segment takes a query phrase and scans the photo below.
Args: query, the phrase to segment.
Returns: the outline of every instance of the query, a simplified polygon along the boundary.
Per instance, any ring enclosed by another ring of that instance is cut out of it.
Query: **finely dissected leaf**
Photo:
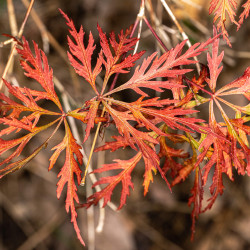
[[[250,150],[246,139],[242,140],[240,135],[241,131],[231,121],[227,114],[222,107],[220,101],[230,107],[240,115],[242,111],[248,114],[248,111],[246,107],[241,107],[234,105],[222,98],[222,97],[226,95],[239,94],[243,94],[247,99],[249,96],[249,85],[250,87],[249,74],[250,71],[248,67],[243,76],[232,82],[226,85],[220,89],[216,91],[217,79],[221,71],[221,67],[219,65],[222,59],[223,54],[218,56],[219,39],[215,39],[213,43],[212,56],[208,56],[208,65],[210,72],[210,76],[211,77],[207,78],[208,85],[212,92],[207,91],[202,87],[198,85],[193,82],[189,81],[192,84],[196,86],[211,96],[210,102],[209,117],[209,124],[211,129],[212,127],[214,133],[220,136],[217,132],[220,126],[216,125],[217,124],[214,113],[213,109],[213,105],[216,104],[220,111],[225,123],[228,133],[221,134],[221,140],[229,140],[234,144],[232,140],[233,138],[238,141],[240,147],[243,151],[246,160],[248,165],[247,169],[249,169],[249,156]],[[238,156],[235,156],[236,150],[234,150],[234,154],[229,154],[232,161],[237,161]],[[218,148],[219,151],[224,151],[219,145]],[[225,149],[227,153],[231,151],[226,149]]]
[[[7,126],[0,131],[0,136],[7,136],[14,132],[18,132],[22,130],[26,130],[27,134],[16,139],[1,139],[0,152],[1,155],[11,149],[17,147],[15,151],[5,158],[0,164],[1,165],[7,165],[1,169],[2,176],[21,168],[37,155],[47,144],[47,143],[57,129],[52,134],[49,138],[36,149],[34,150],[32,154],[23,159],[17,161],[13,163],[8,163],[12,160],[18,157],[31,139],[40,132],[45,130],[60,121],[60,118],[57,118],[53,121],[45,125],[38,127],[37,125],[42,115],[59,116],[62,114],[60,113],[50,111],[40,107],[37,102],[43,98],[49,99],[55,103],[62,112],[62,107],[55,92],[52,80],[52,71],[49,67],[45,54],[39,50],[37,44],[34,42],[35,53],[34,57],[31,51],[28,43],[23,37],[23,42],[18,43],[19,47],[17,50],[22,58],[21,64],[26,73],[27,76],[37,80],[40,85],[44,88],[45,92],[31,90],[31,89],[14,86],[4,80],[5,85],[8,89],[10,94],[14,96],[19,102],[14,101],[9,97],[6,96],[2,93],[0,93],[0,105],[1,113],[3,116],[0,120],[0,124]]]
[[[90,31],[89,37],[88,44],[86,48],[85,49],[84,42],[84,35],[86,34],[84,33],[82,25],[78,33],[77,31],[72,20],[70,20],[66,14],[61,10],[60,11],[66,20],[67,24],[70,29],[69,31],[75,42],[68,36],[68,42],[70,50],[70,52],[68,52],[68,56],[71,63],[75,70],[79,75],[83,77],[89,82],[96,94],[98,94],[95,83],[96,78],[103,68],[101,67],[102,63],[100,59],[98,58],[95,68],[92,71],[91,61],[93,52],[95,49],[94,41],[92,33]]]
[[[121,112],[121,111],[116,110],[109,105],[109,104],[105,102],[104,104],[107,111],[112,117],[120,134],[124,137],[126,141],[130,146],[132,148],[136,150],[135,143],[137,144],[139,148],[143,151],[147,148],[149,148],[149,146],[143,141],[147,141],[150,143],[157,144],[158,142],[150,136],[149,137],[148,133],[137,130],[137,129],[130,125],[129,120],[131,121],[136,120],[132,114],[128,111]]]
[[[152,180],[151,170],[159,169],[159,160],[157,155],[154,149],[154,144],[158,144],[158,141],[148,135],[148,133],[140,131],[136,129],[129,124],[128,120],[135,120],[134,116],[125,111],[125,112],[116,111],[107,104],[104,105],[106,109],[112,117],[118,129],[119,133],[123,136],[125,141],[125,145],[128,144],[132,148],[136,150],[140,149],[141,153],[142,153],[145,164],[146,171],[145,174],[147,177],[146,179],[145,177],[144,188],[145,186],[144,193],[148,192],[149,179]],[[136,144],[139,148],[137,149]]]
[[[0,166],[9,162],[14,158],[19,156],[22,151],[26,145],[31,139],[33,137],[38,133],[44,130],[58,122],[59,119],[56,120],[46,125],[39,127],[34,127],[28,134],[17,139],[7,140],[1,139],[0,137],[0,155],[17,146],[19,147],[11,154],[11,155],[6,158],[1,163],[0,161]],[[9,122],[8,124],[8,119],[6,119],[7,122],[5,123],[9,125],[9,129],[10,128],[14,127],[12,128],[16,129],[16,125],[14,122],[12,127],[10,124]],[[3,129],[1,132],[1,136],[5,134],[8,134],[9,130],[7,129]],[[0,118],[0,122],[1,124],[2,120],[5,120],[5,118]],[[45,145],[45,141],[43,144]],[[1,169],[4,171],[5,167],[4,169]],[[54,131],[52,134],[53,135]]]
[[[34,99],[31,93],[31,90],[27,88],[22,88],[15,86],[11,85],[11,84],[4,80],[4,82],[9,91],[9,93],[13,95],[13,96],[18,99],[23,103],[18,103],[10,98],[6,96],[2,93],[0,93],[0,100],[4,101],[0,103],[1,113],[6,117],[19,119],[20,114],[25,111],[32,112],[30,115],[30,123],[31,121],[31,117],[36,120],[33,124],[34,127],[38,121],[39,120],[41,115],[60,115],[60,113],[55,112],[46,110],[42,108],[37,104],[37,100]],[[6,114],[10,111],[11,111],[11,113],[7,115]]]
[[[226,173],[231,180],[233,180],[232,168],[236,168],[239,174],[245,175],[246,170],[249,175],[250,158],[249,155],[250,153],[249,144],[245,136],[242,140],[242,130],[239,128],[244,128],[244,133],[249,132],[247,129],[242,126],[242,122],[245,122],[240,118],[238,118],[241,125],[237,126],[237,119],[232,122],[220,104],[220,102],[223,102],[230,107],[237,111],[238,117],[242,110],[236,106],[231,104],[219,96],[235,94],[242,94],[246,96],[249,92],[249,88],[250,84],[249,79],[249,69],[246,70],[243,76],[219,89],[220,90],[215,91],[218,76],[221,70],[218,65],[222,59],[222,55],[217,56],[218,52],[219,42],[216,38],[214,42],[212,52],[212,57],[208,56],[210,74],[210,78],[208,81],[209,86],[214,94],[211,94],[212,97],[210,101],[209,110],[209,123],[214,133],[208,134],[205,139],[201,143],[199,148],[204,150],[198,157],[197,166],[205,156],[209,159],[204,168],[203,180],[205,186],[207,179],[207,177],[214,164],[215,168],[213,176],[213,182],[210,188],[210,191],[212,196],[209,203],[205,209],[211,208],[217,196],[223,193],[222,173]],[[213,105],[216,104],[220,111],[225,123],[220,125],[216,122]],[[215,137],[214,134],[219,135]],[[238,140],[239,145],[236,144]]]
[[[22,88],[13,86],[6,81],[4,81],[10,93],[23,102],[23,104],[17,103],[8,97],[1,93],[0,94],[0,100],[4,101],[0,103],[1,111],[4,117],[0,119],[0,124],[6,125],[8,128],[3,128],[0,132],[0,136],[6,136],[14,132],[18,132],[21,130],[25,130],[28,134],[19,138],[15,139],[0,139],[0,155],[16,147],[15,151],[5,158],[0,164],[0,166],[7,165],[0,170],[1,177],[7,174],[15,171],[19,169],[25,165],[39,153],[46,146],[48,141],[52,136],[43,143],[36,149],[35,149],[31,155],[23,159],[17,161],[13,163],[7,164],[13,159],[18,157],[22,152],[24,148],[33,137],[40,132],[50,127],[56,123],[59,122],[60,118],[55,119],[54,121],[42,126],[36,127],[41,115],[58,115],[58,113],[46,110],[38,106],[30,93],[29,89],[25,89],[19,90]],[[33,112],[26,116],[21,116],[21,112],[28,112]]]
[[[154,81],[145,81],[145,85],[135,85],[139,93],[143,95],[137,101],[130,103],[119,101],[106,97],[102,99],[102,103],[106,111],[113,120],[121,136],[115,137],[116,141],[107,143],[96,151],[110,149],[113,151],[121,147],[125,147],[129,146],[134,149],[139,151],[142,155],[145,166],[144,180],[143,184],[144,188],[144,196],[148,191],[149,185],[153,180],[152,172],[156,172],[158,170],[168,185],[168,181],[166,180],[164,171],[159,166],[159,159],[155,151],[155,145],[160,143],[148,133],[152,132],[162,136],[167,136],[163,131],[156,126],[163,122],[173,129],[180,129],[190,133],[193,129],[200,132],[208,131],[207,128],[199,125],[204,120],[188,117],[187,116],[197,111],[179,108],[172,105],[178,101],[170,100],[161,100],[158,98],[144,99],[145,94],[137,86],[151,88],[158,91],[162,91],[159,86],[170,89],[173,87],[183,88],[182,84],[172,84],[168,81],[163,83]],[[207,43],[200,46],[196,49],[197,45],[188,50],[184,56],[180,60],[175,58],[185,44],[183,42],[179,47],[168,55],[159,59],[154,59],[154,54],[151,59],[146,60],[141,68],[141,75],[145,70],[147,74],[151,69],[154,74],[144,77],[150,80],[163,74],[163,76],[174,76],[180,73],[188,72],[190,70],[173,70],[169,69],[169,74],[165,67],[159,75],[157,66],[162,65],[167,58],[169,67],[171,59],[176,59],[180,65],[194,63],[187,58],[203,51]],[[100,179],[109,182],[108,186],[99,192],[97,196],[93,195],[93,201],[88,200],[88,205],[95,204],[103,197],[106,205],[109,200],[114,188],[117,184],[116,176],[111,178]],[[131,126],[131,122],[137,122],[137,127]],[[133,89],[134,84],[130,84],[127,88]],[[141,131],[140,128],[145,128],[148,132]],[[115,93],[117,89],[108,93],[109,94]],[[149,69],[147,69],[152,61],[153,62]],[[170,66],[176,66],[174,63]]]
[[[117,43],[114,32],[111,33],[109,41],[98,24],[97,28],[99,32],[101,49],[94,69],[93,71],[91,63],[93,52],[95,49],[94,40],[91,32],[90,32],[88,44],[85,49],[84,42],[84,36],[85,34],[82,27],[78,33],[73,23],[64,12],[61,11],[62,14],[67,21],[67,25],[69,26],[71,35],[74,39],[75,43],[68,36],[68,40],[70,51],[68,54],[69,59],[72,65],[75,69],[78,74],[86,79],[90,84],[94,90],[97,95],[99,94],[96,88],[95,83],[96,78],[102,69],[102,64],[104,65],[106,70],[105,74],[104,83],[102,89],[101,94],[103,94],[108,81],[114,73],[125,73],[129,72],[128,68],[133,67],[135,62],[144,54],[144,52],[140,52],[133,55],[124,56],[126,55],[124,54],[133,49],[138,39],[127,37],[131,34],[132,26],[124,32],[122,31],[118,36],[119,40]],[[114,54],[111,50],[110,45],[114,52]]]
[[[123,29],[118,36],[120,42],[117,42],[113,31],[110,35],[109,43],[106,36],[103,32],[100,26],[98,25],[98,29],[100,38],[100,42],[102,49],[100,56],[100,58],[106,69],[103,87],[102,94],[106,86],[107,80],[115,73],[125,73],[129,72],[127,69],[134,66],[134,62],[138,60],[144,53],[143,51],[135,54],[126,56],[125,55],[128,51],[132,50],[138,40],[135,38],[127,38],[130,34],[132,30],[132,26],[126,30],[124,35]],[[110,49],[110,45],[114,51],[114,56]],[[124,56],[126,57],[122,58],[123,54]]]
[[[143,185],[144,187],[144,195],[146,195],[148,191],[150,182],[153,182],[153,177],[152,172],[156,173],[158,171],[167,184],[170,189],[170,187],[169,183],[167,180],[165,176],[165,174],[160,167],[159,163],[159,159],[156,153],[152,148],[147,146],[147,144],[144,144],[144,151],[138,152],[143,155],[139,158],[143,158],[145,166],[144,179]],[[122,147],[125,147],[130,146],[129,142],[122,136],[114,136],[112,137],[116,140],[111,142],[106,142],[105,145],[98,148],[94,151],[97,152],[103,150],[108,150],[109,148],[112,152]],[[135,144],[137,140],[133,139],[131,139]]]
[[[203,185],[206,185],[208,175],[212,170],[213,165],[215,165],[215,169],[213,173],[213,182],[210,188],[210,191],[212,196],[209,203],[205,209],[211,208],[215,201],[218,195],[223,193],[223,189],[224,187],[222,181],[222,172],[229,174],[229,177],[232,178],[231,173],[229,173],[232,168],[232,161],[228,162],[226,155],[229,155],[231,150],[231,146],[226,139],[226,137],[224,141],[215,136],[212,133],[207,135],[200,145],[199,149],[203,152],[199,155],[195,166],[199,166],[199,165],[206,156],[209,160],[203,169],[204,173],[202,178],[203,182]],[[218,135],[223,136],[223,134],[219,128],[214,128]],[[223,171],[221,170],[223,166]]]
[[[33,55],[31,51],[28,43],[24,37],[22,43],[18,43],[20,47],[21,48],[17,48],[17,51],[21,56],[23,60],[21,60],[21,65],[26,72],[25,75],[36,80],[43,88],[46,92],[45,96],[43,92],[36,91],[37,96],[37,100],[43,98],[49,99],[55,103],[61,111],[63,110],[61,104],[57,95],[54,88],[53,79],[53,72],[51,68],[49,68],[47,58],[43,51],[41,51],[38,47],[38,46],[34,41],[33,43],[35,51],[35,56]]]
[[[84,245],[83,239],[82,239],[79,228],[76,221],[77,215],[75,207],[75,201],[79,204],[79,200],[76,192],[77,190],[74,177],[76,176],[78,185],[80,184],[81,180],[81,169],[79,168],[78,161],[81,166],[83,164],[82,155],[80,151],[81,147],[76,142],[71,132],[68,124],[66,120],[64,121],[65,127],[65,136],[62,142],[52,149],[56,149],[56,150],[50,159],[50,164],[49,169],[52,169],[57,159],[62,151],[66,149],[66,158],[63,166],[58,176],[59,180],[57,186],[57,196],[59,200],[63,189],[65,185],[67,186],[66,203],[65,207],[67,212],[71,211],[71,221],[73,224],[79,240]],[[77,161],[75,158],[76,155]]]
[[[203,121],[193,118],[185,118],[179,116],[190,114],[194,112],[193,110],[185,110],[177,108],[176,110],[167,108],[163,109],[156,109],[148,108],[147,106],[163,107],[164,102],[155,98],[151,100],[142,101],[142,98],[132,103],[124,103],[120,101],[110,100],[109,101],[116,105],[120,105],[128,110],[123,112],[114,109],[106,103],[104,104],[107,110],[113,119],[120,134],[124,137],[124,141],[117,145],[115,143],[112,149],[122,146],[126,146],[128,145],[137,151],[136,144],[141,152],[142,152],[146,170],[145,175],[146,176],[144,184],[144,194],[146,194],[148,190],[149,182],[152,181],[152,171],[158,170],[167,183],[163,173],[159,167],[159,159],[154,149],[154,145],[160,143],[146,133],[132,127],[128,121],[136,121],[139,125],[151,130],[159,135],[166,135],[158,128],[155,125],[161,122],[165,122],[170,127],[174,129],[177,128],[189,132],[190,130],[186,127],[200,131],[206,129],[194,123]],[[147,114],[152,119],[146,119]],[[165,100],[165,103],[169,103],[169,100]],[[112,148],[111,144],[108,145]]]
[[[164,89],[179,88],[184,86],[180,84],[173,84],[169,81],[162,81],[152,80],[158,77],[175,77],[190,71],[190,69],[176,69],[182,65],[188,65],[194,63],[193,57],[199,55],[202,51],[206,50],[206,46],[216,38],[210,39],[205,43],[192,45],[182,56],[181,53],[185,44],[185,41],[178,45],[172,50],[157,58],[155,53],[144,61],[141,66],[138,66],[132,78],[126,83],[115,89],[103,94],[105,88],[108,80],[113,73],[122,73],[127,72],[127,67],[133,66],[135,61],[141,57],[141,53],[130,56],[120,57],[125,53],[132,49],[138,40],[126,37],[130,34],[131,28],[124,33],[121,31],[119,38],[119,42],[116,41],[114,33],[111,33],[109,41],[99,26],[98,27],[100,37],[102,50],[97,62],[98,65],[100,59],[105,66],[106,72],[102,90],[98,98],[94,98],[87,102],[88,109],[84,121],[87,120],[87,124],[86,133],[84,141],[88,138],[91,129],[93,128],[96,115],[100,102],[103,98],[102,104],[106,109],[107,115],[111,115],[118,129],[122,135],[125,131],[125,138],[129,141],[131,140],[130,136],[126,136],[133,128],[127,123],[126,123],[130,130],[122,129],[122,122],[119,123],[117,117],[122,116],[127,120],[137,121],[139,126],[143,126],[154,131],[159,134],[163,133],[155,126],[154,121],[148,121],[147,116],[153,116],[156,121],[161,122],[168,122],[168,125],[175,129],[190,130],[186,127],[199,131],[207,130],[194,123],[204,122],[201,120],[179,116],[177,120],[171,117],[173,112],[176,116],[191,114],[196,111],[186,110],[174,110],[170,107],[163,110],[158,110],[138,108],[135,104],[130,106],[128,103],[129,108],[125,105],[117,104],[114,99],[106,97],[124,89],[132,89],[144,96],[148,95],[139,88],[144,87],[149,88],[160,92]],[[67,20],[71,30],[71,35],[78,41],[76,46],[83,48],[85,61],[89,62],[80,69],[91,75],[91,63],[92,49],[88,54],[83,47],[83,32],[82,27],[79,34],[75,30],[72,22],[63,14]],[[108,103],[130,110],[130,113],[121,112],[110,107]],[[141,132],[137,130],[141,136],[152,142],[152,138],[149,138],[146,133]],[[160,100],[151,105],[157,107],[164,105]],[[69,45],[71,49],[76,50],[75,46],[71,41]],[[111,46],[115,54],[114,56],[109,46]],[[92,38],[88,46],[93,43]],[[76,54],[81,52],[77,50]],[[129,145],[135,149],[132,144]],[[77,58],[81,61],[84,59]],[[144,104],[140,104],[142,108]],[[163,117],[167,115],[167,119]],[[78,36],[80,36],[80,41]]]
[[[152,80],[158,77],[176,77],[184,74],[191,71],[190,69],[181,69],[177,67],[183,65],[188,65],[196,63],[192,58],[199,55],[202,52],[206,50],[206,46],[214,40],[210,38],[204,43],[197,43],[192,46],[182,55],[180,55],[186,42],[185,40],[179,44],[174,48],[164,54],[158,58],[156,53],[154,53],[150,56],[144,60],[141,66],[137,66],[133,75],[128,82],[125,83],[109,92],[107,92],[104,96],[110,95],[119,91],[127,89],[131,89],[143,96],[149,96],[139,88],[143,88],[141,87],[152,89],[159,92],[164,91],[161,89],[168,89],[182,87],[182,85],[176,84],[171,83],[171,81],[162,81]]]
[[[217,82],[217,79],[221,72],[223,68],[223,66],[218,67],[221,63],[224,55],[224,51],[223,53],[222,51],[220,55],[218,55],[219,45],[219,39],[217,39],[213,42],[212,49],[212,58],[208,52],[207,57],[208,65],[210,72],[210,76],[207,82],[210,88],[214,93],[215,91],[216,86]],[[216,35],[217,33],[214,27],[214,34]]]
[[[227,127],[230,139],[234,138],[238,141],[246,156],[247,161],[249,166],[250,162],[248,156],[250,152],[249,148],[245,142],[243,142],[239,134],[240,132],[237,127],[232,124],[227,114],[221,106],[220,102],[222,102],[233,109],[233,110],[237,110],[238,113],[245,112],[243,108],[237,106],[230,103],[221,97],[226,96],[224,95],[242,94],[248,99],[250,95],[250,68],[247,68],[243,75],[233,82],[226,85],[217,91],[213,94],[211,94],[213,97],[210,102],[210,124],[214,124],[215,120],[213,112],[213,104],[215,103],[219,109]],[[218,52],[219,42],[217,39],[214,41],[212,53],[212,58],[208,56],[208,60],[210,61],[209,66],[210,74],[210,78],[208,81],[209,86],[214,93],[216,85],[216,80],[221,70],[218,66],[218,64],[222,58],[222,54],[218,60],[217,54]],[[217,67],[213,67],[213,63],[217,65]],[[213,76],[214,80],[211,80]]]
[[[211,119],[210,124],[213,129],[213,133],[207,134],[200,144],[199,148],[202,152],[198,157],[195,166],[197,167],[203,160],[206,157],[208,161],[203,169],[203,184],[206,185],[208,176],[212,171],[212,167],[215,166],[213,174],[212,184],[210,187],[210,191],[212,196],[207,206],[203,211],[211,208],[215,201],[218,195],[223,193],[224,186],[222,180],[222,173],[226,173],[231,180],[233,180],[233,176],[232,171],[233,167],[237,169],[239,174],[245,175],[246,170],[249,175],[249,153],[244,153],[241,148],[238,148],[236,144],[236,139],[232,137],[225,127],[223,127],[216,123],[213,114],[213,107],[212,109],[213,101],[210,104]],[[248,167],[246,164],[244,158],[248,163]]]
[[[223,58],[223,53],[219,54],[219,40],[217,37],[213,42],[211,57],[208,53],[207,60],[208,60],[209,76],[205,79],[211,91],[207,91],[200,83],[194,80],[185,80],[191,84],[192,88],[196,87],[195,91],[200,90],[208,94],[211,98],[206,98],[209,103],[209,126],[212,132],[202,135],[199,142],[192,145],[201,152],[198,156],[196,160],[191,162],[190,167],[186,166],[180,169],[177,176],[172,183],[176,184],[179,181],[185,179],[192,169],[196,169],[196,174],[195,183],[192,191],[192,195],[189,200],[189,204],[194,204],[192,215],[193,224],[192,225],[193,233],[195,229],[195,221],[199,213],[203,212],[212,207],[218,195],[223,193],[224,187],[222,177],[224,173],[233,181],[233,170],[236,169],[239,175],[250,174],[250,153],[248,137],[250,130],[246,123],[250,120],[248,105],[242,107],[235,105],[224,99],[224,96],[229,95],[240,94],[244,96],[249,100],[249,67],[242,76],[218,90],[216,90],[218,79],[222,69],[221,63]],[[213,177],[210,187],[211,196],[206,207],[202,209],[201,205],[203,189],[207,182],[208,177],[211,173]],[[235,113],[235,118],[232,120],[222,107],[221,102],[232,108]],[[214,112],[214,104],[218,107],[224,122],[217,123]],[[206,163],[202,170],[199,169],[199,165],[206,159]],[[242,113],[247,115],[242,117]],[[216,37],[216,30],[214,34]],[[194,159],[197,157],[193,155]]]
[[[1,155],[10,149],[14,148],[14,147],[18,146],[18,148],[8,157],[0,163],[0,166],[9,162],[15,157],[18,157],[22,151],[23,149],[29,141],[29,140],[35,135],[31,133],[27,135],[19,138],[18,139],[8,140],[4,140],[0,138],[0,155]]]
[[[111,200],[111,196],[113,193],[114,188],[120,183],[122,183],[122,189],[119,208],[117,209],[120,209],[125,205],[127,197],[130,193],[130,187],[134,190],[134,186],[131,180],[131,173],[137,164],[140,160],[142,156],[142,152],[139,152],[132,158],[128,160],[115,160],[116,163],[108,164],[103,165],[103,167],[99,169],[94,170],[93,173],[101,173],[105,171],[115,170],[120,169],[122,170],[118,175],[103,177],[93,185],[93,187],[97,185],[104,184],[108,184],[105,188],[89,197],[87,201],[87,206],[91,206],[92,204],[97,205],[100,199],[104,198],[104,201],[103,206],[106,206],[109,201]]]
[[[225,26],[225,22],[227,18],[227,14],[229,17],[231,22],[236,24],[238,27],[238,24],[235,18],[236,13],[235,13],[237,6],[237,1],[233,0],[211,0],[210,4],[209,13],[210,15],[213,11],[214,13],[214,24],[218,19],[217,28],[218,32],[221,29],[223,36],[229,46],[231,46],[231,44],[228,37],[228,33]]]

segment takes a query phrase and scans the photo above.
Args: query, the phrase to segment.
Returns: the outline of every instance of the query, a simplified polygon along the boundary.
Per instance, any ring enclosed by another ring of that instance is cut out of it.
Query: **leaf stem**
[[[80,185],[83,186],[85,185],[85,181],[88,170],[89,165],[92,158],[93,153],[97,138],[100,128],[100,127],[102,123],[100,122],[99,122],[97,127],[95,135],[93,141],[90,153],[87,164],[85,168],[85,170],[84,175],[81,181]],[[103,117],[105,110],[105,106],[102,111],[102,113],[100,117]]]
[[[185,77],[185,78],[187,82],[188,83],[189,83],[195,86],[201,90],[202,91],[208,94],[209,95],[213,98],[214,96],[214,94],[208,91],[199,85],[190,80]]]

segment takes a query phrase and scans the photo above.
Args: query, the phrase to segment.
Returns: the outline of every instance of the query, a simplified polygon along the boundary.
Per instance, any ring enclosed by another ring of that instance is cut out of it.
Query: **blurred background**
[[[109,207],[103,211],[97,207],[87,210],[83,208],[78,210],[78,224],[81,230],[86,245],[85,249],[110,250],[156,250],[160,249],[175,250],[187,249],[202,250],[241,250],[250,249],[250,183],[249,178],[235,175],[235,182],[230,182],[226,177],[224,181],[225,191],[223,196],[219,197],[211,210],[200,216],[196,224],[195,240],[191,243],[191,209],[187,204],[192,185],[192,178],[174,187],[172,195],[160,176],[155,176],[154,183],[150,185],[148,196],[143,196],[142,178],[143,170],[137,170],[132,177],[135,187],[124,208],[118,212]],[[23,169],[0,180],[0,250],[26,250],[30,249],[45,250],[60,250],[83,249],[70,222],[70,216],[66,213],[64,205],[64,197],[57,201],[56,194],[57,173],[65,160],[61,157],[52,171],[48,172],[48,161],[51,155],[50,149],[61,141],[64,131],[58,131],[57,137],[52,140],[54,144],[45,149]],[[92,32],[97,43],[99,39],[96,27],[97,22],[107,34],[113,31],[117,33],[133,24],[139,11],[140,0],[76,0],[72,1],[64,0],[36,0],[31,14],[24,29],[24,35],[29,42],[33,40],[44,50],[56,77],[63,86],[65,90],[74,100],[73,106],[83,105],[85,101],[93,96],[93,92],[80,77],[76,76],[67,60],[67,37],[68,33],[65,21],[58,10],[60,8],[72,18],[77,29],[82,25],[86,33]],[[204,41],[211,35],[213,18],[208,16],[208,1],[203,0],[189,1],[180,1],[173,0],[167,1],[192,43]],[[233,47],[229,48],[223,41],[221,48],[225,50],[224,70],[219,81],[221,85],[226,84],[243,74],[250,61],[250,22],[246,20],[241,29],[236,34],[236,26],[228,24],[228,29]],[[181,39],[173,22],[162,8],[160,1],[152,0],[152,6],[147,6],[146,14],[148,18],[156,28],[168,48],[176,45]],[[15,0],[11,6],[11,0],[0,0],[0,33],[16,35],[15,30],[19,29],[25,16],[29,0]],[[18,82],[21,86],[30,86],[35,83],[25,77],[16,57],[12,66],[5,78],[14,84]],[[122,150],[111,154],[108,152],[96,154],[92,163],[93,167],[106,163],[110,163],[115,158],[127,159],[131,152]],[[142,39],[138,50],[146,50],[148,54],[160,49],[144,23],[142,29]],[[3,44],[8,38],[0,35],[0,73],[2,76],[11,48],[11,44]],[[79,187],[78,194],[83,203],[86,199],[86,193],[91,194],[91,182],[84,187]],[[49,136],[45,133],[24,152],[24,156],[32,151],[33,146],[40,144]],[[104,213],[105,215],[103,230],[99,232],[94,231]],[[84,146],[87,154],[91,148],[91,137]],[[113,133],[108,128],[105,132],[106,139]],[[119,199],[119,189],[114,197],[114,205]],[[237,103],[245,106],[244,100],[237,99]],[[14,7],[14,18],[11,14],[10,6]],[[155,17],[151,13],[149,8],[154,8]],[[120,96],[124,99],[133,98],[130,96]],[[17,28],[12,26],[16,18]],[[205,110],[201,110],[202,114],[206,119]],[[100,138],[99,145],[105,143]]]

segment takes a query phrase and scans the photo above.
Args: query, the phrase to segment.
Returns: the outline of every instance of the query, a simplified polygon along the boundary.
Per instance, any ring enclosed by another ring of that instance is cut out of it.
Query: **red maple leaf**
[[[66,120],[66,116],[54,88],[53,79],[53,74],[52,70],[49,66],[45,54],[40,50],[35,42],[33,42],[35,55],[33,55],[27,41],[23,37],[22,42],[18,42],[17,52],[21,55],[21,64],[27,76],[36,80],[45,91],[42,91],[14,86],[4,80],[4,82],[9,91],[9,93],[15,97],[17,101],[15,101],[0,92],[0,107],[1,113],[0,124],[7,126],[0,131],[0,136],[6,139],[0,138],[0,155],[5,154],[16,148],[13,152],[8,155],[0,164],[3,168],[0,171],[0,178],[7,174],[15,171],[23,167],[37,155],[42,149],[46,147],[52,137],[56,132],[63,121],[65,128],[65,137],[63,141],[55,147],[56,152],[51,156],[49,170],[53,167],[58,157],[63,150],[66,149],[66,160],[59,174],[60,179],[58,183],[57,196],[60,197],[64,186],[67,183],[66,209],[68,213],[70,208],[72,221],[78,237],[82,244],[84,244],[76,221],[77,214],[76,213],[74,202],[79,202],[76,192],[76,188],[74,180],[74,173],[77,177],[79,183],[81,179],[81,171],[78,166],[82,164],[82,156],[79,150],[81,148],[75,141]],[[11,163],[10,162],[20,156],[20,155],[31,139],[41,132],[53,126],[55,123],[57,126],[51,135],[38,147],[28,156],[24,158]],[[58,112],[48,110],[41,107],[39,103],[40,99],[47,99],[53,102],[58,108]],[[57,117],[51,122],[41,126],[37,125],[42,116],[46,116]],[[16,139],[10,139],[14,132],[16,136],[21,130],[26,131],[26,135],[21,135]],[[77,161],[73,158],[77,155]]]
[[[210,4],[209,13],[210,15],[213,11],[214,13],[214,24],[217,20],[218,21],[217,26],[218,31],[221,29],[223,36],[223,37],[231,48],[231,44],[229,40],[228,33],[226,29],[225,23],[228,15],[230,19],[230,21],[238,26],[239,25],[235,19],[236,14],[237,2],[236,0],[211,0]]]

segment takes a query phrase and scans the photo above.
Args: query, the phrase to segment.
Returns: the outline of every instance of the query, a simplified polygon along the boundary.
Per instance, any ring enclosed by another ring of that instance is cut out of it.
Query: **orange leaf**
[[[83,164],[82,155],[80,151],[81,147],[76,142],[72,134],[68,124],[66,120],[64,120],[65,128],[65,136],[62,142],[52,149],[56,149],[56,150],[50,159],[50,165],[49,169],[52,169],[57,159],[61,152],[65,149],[66,151],[66,156],[64,164],[60,171],[58,175],[59,180],[57,186],[57,196],[59,200],[65,184],[67,187],[66,202],[65,207],[67,212],[71,211],[71,221],[73,224],[78,238],[83,245],[85,245],[81,236],[79,228],[76,221],[77,215],[75,207],[75,201],[79,204],[79,200],[76,192],[77,188],[75,184],[74,176],[76,176],[78,185],[80,184],[81,180],[81,169],[79,168],[79,164],[81,165]],[[75,158],[76,155],[77,161]]]
[[[132,158],[128,160],[115,160],[116,163],[108,164],[103,165],[103,167],[99,169],[94,170],[93,173],[101,173],[107,171],[121,169],[122,171],[117,175],[105,177],[103,177],[92,186],[94,187],[97,185],[104,184],[108,184],[105,188],[100,191],[95,193],[88,198],[87,203],[87,207],[91,206],[93,203],[93,205],[97,205],[100,199],[104,198],[104,200],[103,207],[107,205],[107,203],[111,200],[111,196],[113,193],[114,188],[121,182],[122,184],[122,189],[119,208],[117,209],[120,209],[125,205],[127,197],[130,193],[130,187],[134,190],[134,186],[131,180],[131,173],[137,164],[140,160],[142,156],[142,152],[139,152]]]

